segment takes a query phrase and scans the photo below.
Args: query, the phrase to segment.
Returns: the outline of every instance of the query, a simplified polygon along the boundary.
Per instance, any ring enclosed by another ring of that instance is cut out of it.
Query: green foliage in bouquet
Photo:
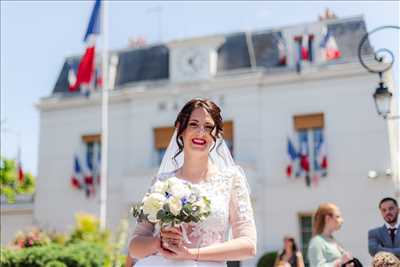
[[[187,223],[192,222],[196,223],[203,220],[210,215],[210,211],[208,207],[208,211],[202,212],[199,206],[189,203],[187,203],[182,206],[181,212],[177,215],[175,215],[171,212],[169,204],[164,204],[163,209],[159,210],[157,214],[157,218],[165,224],[173,226],[178,225],[183,222]],[[203,197],[204,204],[209,207],[211,203],[207,198]]]
[[[0,157],[0,195],[5,197],[8,203],[15,203],[16,195],[21,194],[32,194],[35,190],[35,178],[29,173],[24,173],[24,179],[21,181],[18,180],[18,169],[15,160],[7,159],[3,157]]]

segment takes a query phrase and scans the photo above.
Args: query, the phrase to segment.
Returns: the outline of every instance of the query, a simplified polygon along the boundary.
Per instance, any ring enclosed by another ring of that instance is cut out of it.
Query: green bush
[[[0,267],[100,267],[123,266],[125,260],[121,250],[125,243],[128,226],[128,222],[122,219],[116,238],[112,240],[110,231],[101,229],[99,220],[93,215],[82,213],[76,214],[76,223],[74,229],[69,235],[55,232],[46,232],[40,229],[35,229],[28,231],[20,231],[17,235],[13,243],[13,247],[7,249],[2,247],[0,251],[1,255],[0,262]]]
[[[92,243],[82,242],[63,247],[59,245],[52,245],[36,247],[32,247],[19,250],[13,250],[1,249],[1,253],[0,266],[5,267],[50,267],[102,267],[105,259],[105,253],[101,246]]]
[[[66,264],[67,266],[86,267],[102,267],[105,260],[106,254],[102,246],[92,243],[82,242],[73,245],[67,246],[64,251],[64,254],[59,260]]]
[[[2,247],[0,249],[0,266],[3,267],[12,267],[16,266],[15,260],[15,256],[13,252],[9,250]]]
[[[271,252],[266,252],[259,260],[257,264],[257,267],[273,267],[275,262],[276,256],[277,258],[277,252],[275,251]]]

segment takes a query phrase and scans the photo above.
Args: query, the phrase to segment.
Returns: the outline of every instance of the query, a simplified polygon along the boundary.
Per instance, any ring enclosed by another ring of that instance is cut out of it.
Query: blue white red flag
[[[331,32],[327,29],[326,32],[322,40],[321,41],[320,46],[322,53],[322,57],[326,60],[331,60],[335,59],[340,58],[341,54],[341,52],[338,47],[335,39]]]
[[[81,59],[76,76],[76,80],[74,84],[70,84],[69,91],[73,92],[76,91],[82,87],[89,87],[95,75],[95,51],[96,38],[100,33],[100,18],[101,4],[101,0],[96,0],[92,11],[87,30],[84,37],[84,42],[86,42],[87,47],[85,52]]]
[[[288,136],[287,141],[287,152],[289,160],[289,162],[286,168],[286,173],[287,177],[292,177],[292,176],[294,172],[294,166],[295,162],[299,155],[298,154],[292,142]]]

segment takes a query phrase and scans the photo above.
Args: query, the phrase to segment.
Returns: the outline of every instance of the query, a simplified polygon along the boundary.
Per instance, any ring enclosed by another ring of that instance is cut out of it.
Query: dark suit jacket
[[[373,229],[368,232],[368,246],[369,252],[372,257],[377,253],[381,251],[389,252],[394,254],[398,257],[400,257],[400,229],[397,229],[397,233],[396,233],[394,242],[393,243],[388,232],[388,230],[385,225],[384,226]]]

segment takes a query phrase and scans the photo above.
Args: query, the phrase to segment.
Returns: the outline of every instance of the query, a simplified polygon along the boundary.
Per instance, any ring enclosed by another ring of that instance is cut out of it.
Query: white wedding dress
[[[256,231],[254,221],[252,208],[249,195],[249,190],[246,178],[237,167],[232,167],[228,169],[220,172],[197,184],[191,184],[199,187],[211,201],[211,214],[204,222],[192,225],[184,225],[190,244],[186,244],[187,247],[194,248],[200,248],[224,242],[228,240],[228,233],[231,228],[232,238],[244,238],[256,246]],[[151,255],[137,262],[135,267],[226,267],[226,262],[195,261],[191,260],[169,260],[160,255]],[[146,222],[139,222],[136,228],[132,238],[136,236],[154,236],[154,228],[153,224]],[[164,180],[175,176],[175,172],[161,174],[153,181]]]

